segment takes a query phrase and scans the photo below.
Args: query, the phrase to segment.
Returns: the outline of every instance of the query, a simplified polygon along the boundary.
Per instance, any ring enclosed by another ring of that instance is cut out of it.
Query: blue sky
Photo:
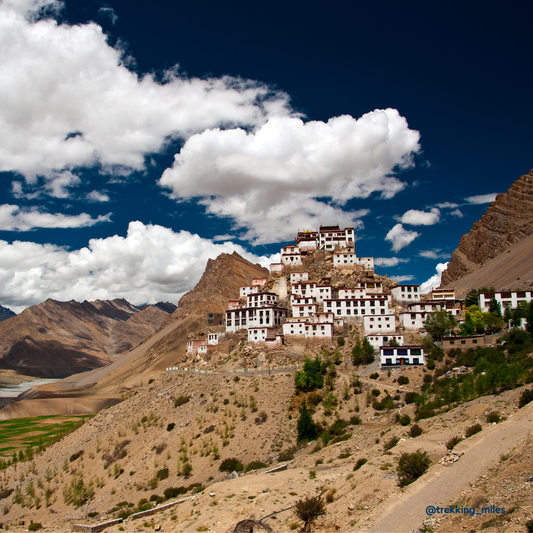
[[[0,303],[17,311],[50,297],[61,300],[125,297],[134,303],[177,300],[197,283],[208,258],[235,251],[266,266],[281,245],[293,239],[296,231],[333,223],[357,227],[356,254],[378,258],[378,273],[422,284],[441,270],[461,238],[483,214],[491,200],[531,168],[532,115],[529,24],[532,10],[529,4],[396,2],[319,4],[274,2],[267,5],[164,2],[4,0],[0,3],[0,238]]]

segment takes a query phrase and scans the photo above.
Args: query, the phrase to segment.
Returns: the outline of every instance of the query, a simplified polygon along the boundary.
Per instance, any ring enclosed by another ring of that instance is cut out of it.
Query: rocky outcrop
[[[11,310],[0,305],[0,322],[1,322],[17,315],[12,311]]]
[[[159,306],[134,306],[125,300],[119,299],[107,301],[98,300],[93,302],[60,302],[50,299],[41,304],[30,307],[20,314],[0,323],[0,367],[14,369],[27,374],[45,377],[64,377],[82,371],[102,366],[114,361],[122,354],[140,343],[157,330],[168,316],[168,311],[176,309],[170,303]]]
[[[529,174],[521,176],[511,187],[507,193],[499,194],[490,205],[480,221],[476,222],[470,232],[462,237],[458,248],[453,253],[447,268],[442,274],[441,287],[451,286],[456,281],[477,270],[490,260],[507,251],[510,246],[521,241],[533,233],[533,169]]]
[[[209,313],[224,313],[227,308],[228,300],[239,298],[239,287],[251,285],[252,278],[269,278],[269,270],[257,264],[253,264],[235,252],[231,254],[222,254],[215,259],[208,259],[205,271],[197,285],[180,299],[177,309],[167,322],[185,317],[193,311]]]

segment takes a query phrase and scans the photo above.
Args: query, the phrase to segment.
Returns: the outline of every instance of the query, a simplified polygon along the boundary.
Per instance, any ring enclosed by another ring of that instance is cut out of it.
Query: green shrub
[[[41,523],[37,523],[31,523],[28,527],[28,531],[37,531],[43,527]]]
[[[167,430],[168,432],[172,431],[175,427],[175,423],[169,423],[167,426]]]
[[[299,443],[305,440],[312,441],[318,438],[318,430],[307,408],[307,404],[304,402],[300,410],[300,414],[299,418],[297,422],[297,442]]]
[[[431,463],[429,456],[426,452],[419,449],[415,452],[409,453],[405,452],[401,454],[398,464],[397,471],[400,477],[399,482],[400,486],[404,487],[414,482],[426,472]]]
[[[265,468],[268,466],[266,463],[259,461],[253,461],[248,464],[245,469],[245,473],[254,470]]]
[[[396,446],[399,442],[399,438],[397,437],[391,437],[384,445],[384,451],[387,451],[391,449]]]
[[[456,435],[451,438],[446,442],[446,446],[449,451],[453,450],[456,445],[463,440],[462,439],[461,437]]]
[[[482,426],[478,423],[479,424],[476,424],[467,428],[465,434],[466,437],[468,438],[474,435],[482,430]]]
[[[411,418],[406,414],[402,415],[397,415],[396,417],[396,421],[403,426],[408,426],[411,422]]]
[[[284,462],[289,461],[294,459],[294,456],[297,450],[297,447],[292,447],[288,449],[281,452],[278,456],[278,461],[280,462]]]
[[[346,434],[339,435],[333,438],[330,442],[331,445],[348,440],[352,437],[351,433],[344,433]]]
[[[318,355],[314,360],[306,358],[303,364],[303,368],[295,374],[295,385],[296,389],[306,393],[314,390],[323,388],[324,382],[323,372],[326,370],[326,366]]]
[[[320,516],[326,514],[326,509],[324,500],[319,496],[306,496],[305,498],[297,501],[295,507],[296,507],[295,511],[298,518],[304,522],[304,525],[302,531],[306,532],[311,530],[312,523]]]
[[[158,505],[164,502],[166,498],[156,495],[157,494],[153,494],[150,498],[150,502],[154,502],[157,506]]]
[[[239,472],[243,470],[243,466],[242,464],[238,459],[234,458],[228,458],[223,461],[219,467],[219,471],[223,472],[227,472],[230,473],[234,471]]]
[[[379,377],[379,373],[377,372],[372,373],[369,377],[370,379],[377,380]]]
[[[168,468],[164,468],[159,470],[158,470],[156,474],[157,479],[162,480],[167,479],[169,476],[169,472]]]
[[[417,424],[415,424],[410,428],[409,432],[409,436],[413,438],[415,438],[421,435],[423,432],[422,428]]]
[[[361,425],[362,423],[362,421],[360,417],[356,415],[352,415],[354,416],[351,416],[349,421],[350,423],[350,425]]]
[[[527,521],[525,525],[528,533],[533,533],[533,520]]]
[[[533,389],[527,389],[522,392],[522,393],[519,400],[519,408],[521,408],[533,401]]]
[[[353,469],[353,471],[356,471],[360,469],[363,465],[367,463],[368,460],[365,458],[360,458],[356,463]]]
[[[70,456],[70,462],[72,462],[79,458],[79,457],[83,455],[84,451],[82,450],[79,451],[75,453]]]
[[[175,399],[174,402],[174,407],[178,407],[183,405],[189,402],[190,400],[190,396],[182,395],[181,395]]]
[[[415,392],[407,392],[404,397],[404,400],[406,404],[412,404],[417,402],[419,398],[419,394]]]
[[[378,397],[381,393],[382,392],[378,389],[372,389],[371,394],[373,395],[371,396]]]
[[[338,337],[337,340],[338,346],[343,347],[345,344],[345,339],[342,337]]]
[[[498,412],[494,411],[487,414],[486,419],[487,422],[490,423],[499,423],[500,419],[500,415]]]
[[[406,376],[399,376],[398,379],[398,384],[401,385],[405,385],[409,384],[409,378]]]

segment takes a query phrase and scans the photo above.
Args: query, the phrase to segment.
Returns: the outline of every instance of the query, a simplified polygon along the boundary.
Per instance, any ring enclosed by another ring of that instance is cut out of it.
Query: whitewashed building
[[[410,346],[390,347],[386,347],[384,346],[380,348],[380,362],[382,367],[401,366],[416,366],[425,365],[426,363],[424,355],[423,346]]]
[[[502,291],[500,292],[489,292],[479,293],[478,299],[479,303],[479,307],[481,311],[488,312],[491,299],[496,299],[500,305],[503,314],[505,308],[516,309],[521,302],[531,302],[532,298],[532,291]]]
[[[285,247],[281,248],[281,263],[287,266],[298,266],[302,265],[302,260],[300,250],[298,246],[290,245]]]
[[[282,263],[271,263],[270,266],[270,272],[283,272],[284,268],[284,264]]]
[[[308,281],[309,277],[309,273],[307,272],[291,272],[290,277],[290,281],[291,285],[296,283]]]
[[[337,245],[343,248],[354,247],[355,241],[354,228],[348,228],[342,229],[337,225],[335,226],[320,226],[318,233],[319,247],[321,249],[333,251]]]
[[[228,309],[226,312],[226,332],[233,333],[240,330],[255,327],[279,328],[286,319],[288,310],[284,307],[270,306],[263,307],[245,307],[234,309]]]
[[[340,299],[326,299],[324,302],[324,310],[330,312],[334,313],[335,316],[352,317],[354,316],[359,317],[367,315],[383,315],[388,314],[389,310],[387,297],[384,295],[379,298]]]
[[[317,337],[321,338],[328,337],[333,337],[333,323],[318,323],[306,321],[297,322],[293,321],[283,323],[283,334],[286,336],[292,336]]]
[[[420,290],[419,285],[399,285],[391,290],[391,295],[401,304],[411,303],[420,301]]]
[[[396,331],[395,322],[395,315],[388,314],[390,315],[381,315],[375,316],[369,315],[365,315],[363,319],[364,328],[365,334],[382,333],[388,333]]]
[[[392,333],[384,333],[370,334],[366,336],[366,338],[374,348],[375,350],[379,350],[383,346],[388,346],[390,341],[395,341],[400,345],[404,345],[404,335],[400,334],[394,332]]]

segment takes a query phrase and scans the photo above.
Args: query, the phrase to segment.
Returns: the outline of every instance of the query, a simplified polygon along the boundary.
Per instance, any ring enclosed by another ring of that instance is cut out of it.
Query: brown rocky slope
[[[137,345],[159,328],[168,315],[176,307],[170,304],[159,304],[147,306],[134,306],[125,300],[82,302],[60,302],[50,299],[43,303],[26,309],[20,314],[0,324],[0,367],[14,369],[26,374],[44,377],[64,377],[74,373],[106,365]]]
[[[487,262],[508,251],[509,247],[518,243],[533,234],[533,169],[529,174],[521,176],[510,188],[507,193],[499,194],[486,211],[481,220],[475,223],[469,233],[462,237],[459,246],[453,253],[447,268],[442,275],[441,287],[447,287],[452,286],[463,277],[478,270]]]

